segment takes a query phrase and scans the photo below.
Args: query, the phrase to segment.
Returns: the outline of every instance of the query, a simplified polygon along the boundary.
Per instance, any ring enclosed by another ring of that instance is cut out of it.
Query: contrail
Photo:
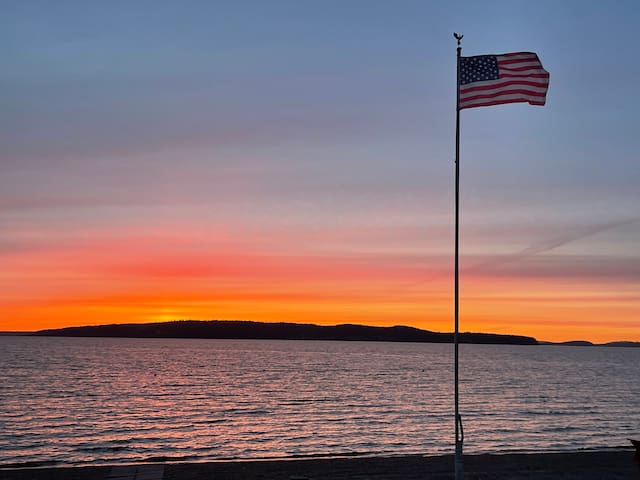
[[[518,261],[556,248],[598,233],[639,222],[640,218],[633,218],[624,220],[593,225],[575,229],[565,234],[530,246],[521,251],[512,254],[476,264],[462,270],[466,272],[478,270],[486,268],[493,268]]]
[[[472,272],[487,269],[495,268],[537,255],[592,235],[605,231],[640,222],[640,217],[604,223],[582,227],[574,228],[568,233],[554,237],[548,240],[536,243],[518,252],[511,254],[490,259],[465,268],[461,268],[460,272]],[[402,287],[412,289],[441,280],[449,275],[441,274],[426,280],[411,283]]]

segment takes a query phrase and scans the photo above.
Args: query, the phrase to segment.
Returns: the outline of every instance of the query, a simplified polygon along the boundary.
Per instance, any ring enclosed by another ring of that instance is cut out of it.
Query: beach
[[[0,469],[0,480],[246,480],[407,480],[430,479],[442,480],[453,478],[453,456],[412,456],[321,458],[285,460],[226,461],[193,463],[160,463],[131,465],[20,469]],[[617,480],[640,479],[640,470],[637,458],[632,450],[614,450],[529,454],[497,454],[469,455],[464,458],[465,479],[481,480],[551,480],[555,479],[572,480]]]

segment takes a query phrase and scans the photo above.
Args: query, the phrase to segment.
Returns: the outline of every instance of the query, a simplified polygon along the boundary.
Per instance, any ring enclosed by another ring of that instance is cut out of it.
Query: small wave
[[[310,398],[306,399],[299,399],[283,401],[282,400],[281,405],[286,406],[308,405],[309,404],[335,402],[339,402],[342,400],[339,398]]]
[[[122,445],[124,446],[84,446],[76,447],[74,450],[78,452],[87,453],[107,453],[123,451],[128,449],[130,447]]]
[[[200,458],[201,457],[191,455],[179,456],[174,456],[165,455],[161,456],[154,456],[143,458],[139,461],[146,463],[154,463],[175,462],[180,462],[192,460]]]
[[[223,419],[209,419],[197,420],[193,421],[193,425],[207,425],[225,423],[229,423],[227,422],[231,421],[225,418],[221,418]]]
[[[232,407],[222,411],[223,414],[231,414],[254,415],[267,415],[272,413],[272,411],[264,409],[252,409]]]
[[[7,469],[30,468],[37,468],[54,466],[60,464],[60,462],[49,460],[45,461],[31,461],[10,463],[4,464],[0,464],[0,469]]]

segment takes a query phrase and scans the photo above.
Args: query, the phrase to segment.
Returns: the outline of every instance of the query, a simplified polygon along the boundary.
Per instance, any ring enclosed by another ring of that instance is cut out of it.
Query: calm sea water
[[[0,337],[0,465],[83,464],[147,461],[288,457],[313,455],[451,453],[453,437],[452,345],[358,342],[254,341],[158,339]],[[466,452],[488,452],[606,448],[626,445],[626,437],[640,435],[640,349],[591,347],[461,345],[461,393]]]

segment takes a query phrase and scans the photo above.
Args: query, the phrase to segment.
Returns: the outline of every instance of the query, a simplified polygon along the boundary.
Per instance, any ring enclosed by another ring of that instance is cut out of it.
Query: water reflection
[[[389,343],[135,339],[98,339],[0,337],[0,351],[4,380],[0,385],[0,460],[2,464],[54,460],[64,463],[110,462],[165,458],[182,459],[272,457],[324,454],[373,453],[450,453],[452,446],[452,370],[450,345]],[[640,432],[640,349],[461,345],[461,395],[468,452],[609,447],[623,445],[632,433]]]

